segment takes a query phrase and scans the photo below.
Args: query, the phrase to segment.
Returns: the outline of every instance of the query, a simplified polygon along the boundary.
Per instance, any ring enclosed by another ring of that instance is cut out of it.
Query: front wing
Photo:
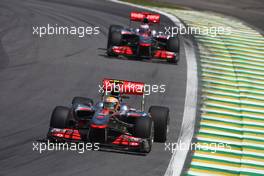
[[[149,57],[158,59],[162,59],[167,60],[174,59],[177,55],[177,53],[164,50],[152,50],[151,48],[145,47],[147,49],[144,50],[150,50],[148,55],[145,55],[140,52],[137,52],[137,49],[134,48],[129,46],[113,46],[110,51],[117,55],[132,56],[139,57],[143,56],[144,57]],[[144,47],[140,47],[143,48],[145,48]]]
[[[107,141],[99,142],[100,149],[101,148],[105,148],[118,150],[122,150],[140,152],[145,151],[145,148],[148,147],[148,140],[132,136],[133,135],[127,134],[121,134],[117,136],[108,136],[108,140]],[[90,142],[88,138],[87,137],[87,131],[89,130],[82,130],[66,128],[62,129],[56,128],[50,128],[47,137],[47,139],[55,142]]]

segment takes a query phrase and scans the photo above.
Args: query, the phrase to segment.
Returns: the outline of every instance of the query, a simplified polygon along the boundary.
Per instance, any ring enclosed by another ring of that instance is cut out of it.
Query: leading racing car
[[[141,22],[140,28],[132,28],[129,24],[129,27],[125,27],[118,25],[112,25],[109,27],[107,47],[107,53],[110,57],[122,55],[135,57],[140,59],[145,58],[149,59],[154,58],[162,59],[167,61],[171,63],[178,63],[179,59],[179,37],[172,37],[168,35],[165,35],[161,32],[157,32],[156,30],[150,29],[150,25],[160,23],[160,14],[154,14],[147,12],[131,12],[130,17],[130,23],[131,25],[131,21]]]
[[[56,142],[81,142],[100,143],[99,147],[105,147],[120,150],[124,150],[143,153],[150,153],[153,141],[160,142],[165,142],[167,137],[169,122],[169,110],[167,107],[157,106],[151,106],[148,112],[144,112],[144,104],[145,100],[144,91],[144,83],[120,80],[108,79],[103,79],[103,91],[101,101],[95,104],[92,99],[83,97],[75,97],[72,99],[72,107],[58,106],[53,110],[50,121],[50,127],[47,136],[48,140]],[[136,110],[123,101],[130,95],[134,95],[141,96],[141,110]]]

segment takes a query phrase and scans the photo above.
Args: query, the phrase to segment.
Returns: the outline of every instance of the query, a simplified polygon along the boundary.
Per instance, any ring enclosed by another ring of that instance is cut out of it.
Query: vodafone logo
[[[131,18],[134,19],[143,19],[145,15],[141,13],[137,13],[133,12],[131,14]]]
[[[145,18],[146,18],[152,23],[159,23],[160,21],[160,15],[158,14],[152,14],[145,12],[131,12],[130,19],[133,21],[141,21]]]
[[[159,22],[160,19],[160,15],[148,15],[147,17],[149,21],[154,22],[154,23]]]

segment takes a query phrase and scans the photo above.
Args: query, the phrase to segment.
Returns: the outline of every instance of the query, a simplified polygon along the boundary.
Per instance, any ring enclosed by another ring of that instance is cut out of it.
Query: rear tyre
[[[119,45],[121,41],[122,38],[121,31],[123,28],[122,26],[118,25],[111,25],[109,28],[108,36],[107,49],[107,55],[110,56],[117,56],[116,54],[112,52],[112,46]]]
[[[154,141],[157,142],[162,142],[162,143],[166,141],[169,128],[169,109],[166,107],[156,106],[152,106],[149,108],[149,112],[152,118],[153,118],[154,124]]]
[[[51,117],[50,123],[50,127],[55,128],[59,128],[61,129],[69,127],[69,117],[70,109],[67,107],[61,106],[57,106],[53,111]]]
[[[167,51],[173,52],[178,54],[172,59],[168,59],[167,61],[171,63],[176,63],[177,65],[179,58],[176,56],[178,56],[179,50],[179,38],[177,37],[170,37],[167,41]]]
[[[87,105],[88,106],[93,105],[93,100],[89,98],[81,97],[74,97],[72,101],[72,105],[79,104]]]
[[[140,117],[136,120],[135,127],[135,137],[140,137],[138,138],[146,139],[146,142],[143,143],[141,148],[141,152],[145,153],[149,153],[151,150],[152,145],[153,141],[154,133],[154,127],[152,121],[152,119],[148,117]]]

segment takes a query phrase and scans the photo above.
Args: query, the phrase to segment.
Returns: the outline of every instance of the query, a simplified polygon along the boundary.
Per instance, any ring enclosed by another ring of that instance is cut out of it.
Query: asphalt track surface
[[[0,0],[0,7],[0,118],[1,122],[0,131],[0,175],[65,175],[94,175],[98,176],[109,175],[147,175],[152,176],[165,174],[171,156],[170,152],[164,150],[164,144],[155,143],[152,151],[149,155],[143,156],[99,151],[86,151],[83,155],[75,151],[49,151],[41,154],[36,151],[32,151],[33,142],[46,136],[51,112],[56,105],[69,105],[73,96],[83,96],[98,99],[98,86],[103,78],[125,79],[145,82],[149,84],[166,84],[166,94],[155,94],[147,97],[147,108],[151,105],[161,105],[170,107],[171,122],[168,142],[176,142],[181,126],[185,95],[186,69],[186,60],[182,47],[180,54],[181,60],[179,65],[175,65],[156,62],[129,61],[122,59],[115,59],[106,57],[105,52],[109,24],[128,24],[128,12],[137,9],[109,2],[92,0],[53,0],[45,1],[27,0],[23,1],[17,0]],[[100,34],[95,36],[87,36],[83,38],[59,35],[40,38],[32,35],[32,26],[45,26],[49,23],[60,26],[100,26]],[[162,17],[163,25],[172,25],[168,19]]]

